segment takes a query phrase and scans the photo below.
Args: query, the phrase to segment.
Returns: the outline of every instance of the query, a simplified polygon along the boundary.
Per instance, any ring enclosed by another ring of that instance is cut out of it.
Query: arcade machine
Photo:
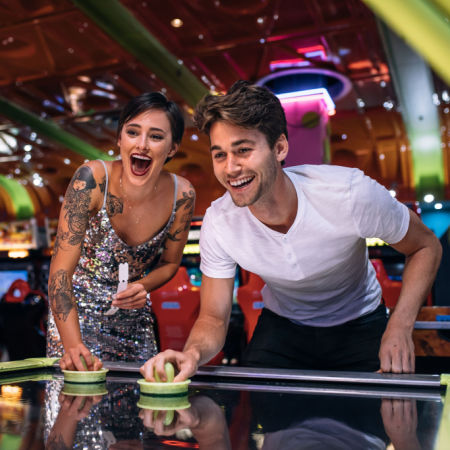
[[[3,349],[2,359],[7,358],[13,360],[45,355],[45,341],[47,314],[46,285],[43,290],[40,281],[40,258],[38,230],[35,219],[0,223],[0,345]]]

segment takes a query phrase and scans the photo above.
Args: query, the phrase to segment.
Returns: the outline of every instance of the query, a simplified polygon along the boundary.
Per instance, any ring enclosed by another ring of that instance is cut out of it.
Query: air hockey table
[[[136,363],[105,363],[109,370],[106,382],[95,385],[74,386],[64,382],[63,375],[56,366],[0,373],[0,449],[65,449],[69,448],[122,450],[190,448],[211,449],[281,449],[285,450],[310,449],[450,449],[450,393],[446,391],[449,375],[403,375],[368,373],[283,370],[217,366],[203,366],[191,380],[188,394],[177,398],[150,398],[140,393],[137,380],[141,378]]]

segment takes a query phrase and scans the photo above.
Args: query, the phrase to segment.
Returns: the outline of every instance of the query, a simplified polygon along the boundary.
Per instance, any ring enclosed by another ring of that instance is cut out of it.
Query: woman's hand
[[[123,309],[139,309],[144,307],[147,301],[148,294],[143,285],[139,282],[133,282],[135,283],[130,283],[126,289],[117,294],[113,297],[112,306],[114,306]]]
[[[70,370],[87,371],[98,370],[102,368],[102,363],[97,357],[93,356],[87,348],[83,343],[79,343],[78,345],[68,348],[62,357],[59,362],[60,368],[63,370]],[[82,356],[84,360],[84,365],[82,358]]]

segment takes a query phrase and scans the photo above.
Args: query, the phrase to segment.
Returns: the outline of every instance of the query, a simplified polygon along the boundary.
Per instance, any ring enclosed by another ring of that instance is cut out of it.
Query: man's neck
[[[260,199],[254,204],[249,207],[250,212],[261,222],[270,228],[281,233],[287,233],[295,220],[297,214],[298,204],[297,194],[295,187],[287,175],[282,170],[280,174],[277,178],[270,195]]]

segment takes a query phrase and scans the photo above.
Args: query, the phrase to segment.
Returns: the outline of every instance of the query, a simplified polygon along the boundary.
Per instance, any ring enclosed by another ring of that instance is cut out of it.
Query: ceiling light
[[[198,141],[199,139],[198,135],[196,134],[192,134],[190,138],[192,141]]]
[[[31,154],[27,153],[28,154],[25,154],[23,158],[23,162],[25,162],[25,163],[30,161],[31,159]]]
[[[27,145],[24,145],[24,151],[29,152],[33,149],[32,145],[28,144],[25,144]]]
[[[396,192],[396,191],[392,189],[390,190],[389,191],[390,195],[395,198],[397,193]]]
[[[204,35],[203,34],[199,34],[198,37],[198,39],[203,40],[204,39]]]
[[[387,100],[383,103],[383,107],[388,111],[392,110],[394,106],[394,102],[393,104],[392,100]]]
[[[65,164],[68,165],[72,162],[71,161],[69,158],[65,158],[64,161]]]
[[[263,24],[264,22],[264,18],[262,17],[258,17],[257,19],[257,23],[259,24]]]
[[[437,93],[433,93],[432,96],[432,100],[434,105],[439,106],[440,104],[440,102],[439,97]]]
[[[110,149],[108,152],[108,155],[113,156],[114,154],[114,150]]]
[[[335,112],[335,105],[328,92],[326,88],[317,88],[315,89],[310,89],[279,94],[277,96],[282,104],[295,102],[316,100],[322,100],[326,107],[329,115],[333,115]]]
[[[381,82],[380,80],[380,87],[384,88],[385,86],[386,88],[386,83],[383,79]]]
[[[380,160],[384,160],[385,159],[385,155],[384,154],[380,154],[379,157]]]
[[[426,203],[430,203],[434,201],[434,195],[432,194],[427,194],[424,196],[424,200]]]
[[[347,135],[346,134],[342,134],[341,137],[342,140],[346,140],[347,139]]]
[[[359,97],[356,101],[358,107],[360,108],[364,108],[365,106],[365,102],[360,98]]]
[[[171,25],[175,28],[179,28],[183,26],[183,21],[179,18],[175,18],[170,21]]]
[[[441,210],[443,208],[443,204],[439,202],[435,204],[434,207],[437,210]]]
[[[20,168],[16,168],[14,171],[14,173],[18,175],[18,174],[22,173],[21,172]]]

